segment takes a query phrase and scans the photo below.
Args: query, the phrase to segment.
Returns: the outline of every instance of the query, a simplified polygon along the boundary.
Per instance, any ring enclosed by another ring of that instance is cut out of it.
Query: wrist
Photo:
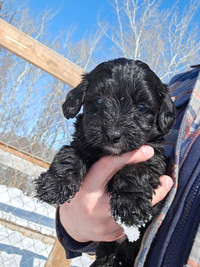
[[[71,238],[80,243],[86,243],[92,241],[83,237],[83,231],[81,226],[81,233],[77,230],[78,222],[81,220],[78,218],[74,219],[74,217],[70,214],[69,213],[70,209],[72,209],[72,207],[71,206],[69,210],[69,203],[65,203],[59,206],[59,219],[62,226],[66,232]]]

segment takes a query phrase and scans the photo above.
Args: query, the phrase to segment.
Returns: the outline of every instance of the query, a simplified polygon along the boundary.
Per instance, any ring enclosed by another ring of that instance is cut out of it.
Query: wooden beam
[[[23,151],[19,151],[19,149],[10,145],[5,144],[4,142],[0,141],[0,149],[18,157],[32,163],[32,164],[36,164],[36,165],[46,169],[49,169],[50,163],[48,162],[46,162],[42,159],[38,157],[36,157],[27,152]]]
[[[53,248],[45,264],[45,267],[57,267],[55,266],[64,267],[70,267],[71,260],[70,259],[66,259],[64,248],[61,245],[58,239],[57,239],[54,244]]]
[[[25,178],[22,174],[22,176],[20,175],[17,179],[12,176],[7,179],[6,180],[6,186],[11,187],[18,187],[19,185],[19,189],[23,189],[22,182],[23,184],[26,180],[29,181],[33,181],[33,177],[38,177],[41,173],[46,171],[46,168],[41,167],[29,161],[5,151],[1,149],[0,150],[0,164],[3,164],[4,166],[9,167],[20,172],[25,174],[29,176]]]
[[[35,40],[21,31],[17,29],[13,26],[1,19],[0,20],[0,46],[8,50],[40,68],[72,87],[76,87],[80,83],[84,70],[46,46]]]
[[[54,245],[55,243],[56,238],[55,237],[51,235],[47,235],[40,233],[40,232],[27,227],[19,225],[5,219],[0,218],[0,225],[1,225],[13,231],[17,231],[21,233],[22,235],[27,237],[30,238],[36,239],[41,241],[46,244]]]

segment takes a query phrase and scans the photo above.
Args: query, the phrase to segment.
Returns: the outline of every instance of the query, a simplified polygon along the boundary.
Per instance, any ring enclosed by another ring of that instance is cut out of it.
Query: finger
[[[131,152],[129,152],[125,153],[119,156],[106,156],[102,158],[98,161],[92,165],[86,176],[84,183],[88,190],[93,191],[97,190],[100,188],[104,189],[106,184],[112,178],[114,174],[127,164],[140,162],[145,161],[149,159],[153,156],[154,152],[153,148],[149,146],[145,145],[136,150]]]
[[[172,178],[166,175],[164,175],[160,177],[160,179],[161,185],[155,190],[155,194],[153,195],[152,204],[153,205],[154,205],[161,201],[168,193],[172,187],[173,186],[173,182]]]

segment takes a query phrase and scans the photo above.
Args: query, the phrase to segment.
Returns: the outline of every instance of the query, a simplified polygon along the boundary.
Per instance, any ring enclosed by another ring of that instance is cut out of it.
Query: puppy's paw
[[[80,188],[80,184],[74,183],[69,184],[69,183],[61,178],[55,175],[54,175],[50,170],[46,172],[41,174],[39,178],[35,181],[36,190],[37,194],[36,197],[40,200],[46,202],[50,204],[54,204],[58,205],[70,200]]]
[[[58,204],[56,205],[62,204],[67,201],[70,201],[79,190],[84,176],[86,172],[86,168],[82,161],[76,154],[74,149],[65,145],[58,153],[55,157],[51,165],[49,170],[46,172],[41,174],[39,178],[35,182],[37,195],[36,197],[42,201],[44,201],[50,204]]]
[[[111,194],[110,203],[112,213],[116,221],[119,221],[124,224],[128,226],[130,226],[134,225],[138,227],[142,226],[143,225],[151,219],[151,212],[152,208],[151,204],[151,200],[148,199],[143,196],[141,196],[136,193],[119,193],[115,192],[117,193]]]

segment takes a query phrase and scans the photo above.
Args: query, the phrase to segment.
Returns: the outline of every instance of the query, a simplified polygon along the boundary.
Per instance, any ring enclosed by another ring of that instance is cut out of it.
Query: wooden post
[[[65,256],[64,248],[63,248],[57,238],[56,241],[50,254],[45,265],[45,267],[69,267],[71,262],[71,260],[67,260]]]
[[[44,234],[36,230],[31,229],[30,227],[22,226],[16,223],[15,223],[3,218],[0,218],[0,225],[1,225],[13,231],[17,231],[21,233],[22,235],[27,237],[29,238],[33,238],[42,242],[46,244],[54,245],[55,243],[56,238],[54,236],[46,234]]]
[[[84,70],[57,53],[46,46],[37,41],[32,38],[8,23],[0,19],[0,45],[4,48],[21,57],[27,61],[33,64],[47,72],[72,87],[76,86],[80,83]]]
[[[48,162],[46,162],[42,159],[38,157],[36,157],[27,152],[23,151],[19,151],[17,148],[7,144],[1,141],[0,142],[0,149],[18,157],[19,158],[23,159],[27,161],[43,168],[48,169],[50,165],[50,163]]]

